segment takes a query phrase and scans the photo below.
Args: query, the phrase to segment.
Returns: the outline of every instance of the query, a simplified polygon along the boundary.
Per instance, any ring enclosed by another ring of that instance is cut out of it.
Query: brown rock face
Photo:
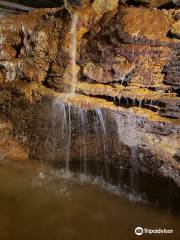
[[[167,35],[171,28],[171,21],[173,21],[173,17],[169,18],[162,11],[142,8],[130,7],[121,7],[118,12],[108,13],[104,17],[106,24],[101,24],[96,35],[90,31],[88,36],[82,39],[80,63],[82,67],[82,81],[90,82],[93,81],[93,86],[85,84],[80,84],[79,88],[83,93],[95,96],[101,96],[113,98],[118,97],[114,102],[118,105],[124,105],[128,107],[133,106],[140,106],[145,108],[149,108],[153,111],[158,112],[160,115],[175,118],[179,118],[179,99],[177,94],[179,90],[179,71],[180,67],[179,62],[179,40],[176,38],[171,38]],[[106,85],[102,87],[96,83],[108,83],[112,85]],[[160,17],[162,24],[159,24]],[[127,86],[122,88],[122,85]]]
[[[58,62],[58,55],[57,55],[60,44],[65,38],[64,34],[67,28],[62,28],[62,23],[70,21],[70,14],[68,10],[62,9],[57,9],[55,10],[38,10],[32,13],[32,18],[28,15],[21,15],[15,18],[13,16],[9,18],[5,18],[2,20],[3,28],[7,30],[12,28],[11,32],[19,37],[16,41],[11,41],[12,36],[11,33],[8,39],[11,45],[9,47],[11,50],[10,54],[7,48],[3,48],[6,55],[9,53],[9,59],[4,59],[13,61],[15,66],[14,78],[19,79],[31,81],[45,81],[50,65],[52,68],[54,63]],[[6,63],[2,64],[7,72]]]
[[[14,73],[10,80],[20,79],[30,81],[48,81],[51,86],[61,91],[65,91],[69,84],[68,79],[71,74],[68,69],[70,69],[71,43],[71,36],[72,14],[65,8],[61,8],[59,9],[54,9],[36,10],[28,16],[28,14],[24,14],[17,16],[12,16],[2,19],[1,24],[1,33],[3,37],[1,47],[3,50],[1,53],[1,64],[5,72],[9,72],[6,66],[11,62],[13,66],[10,71]],[[78,14],[78,19],[77,38],[79,43],[81,38],[98,19],[97,13],[94,9],[89,7],[90,8],[84,9]],[[12,36],[16,36],[15,40]],[[8,80],[7,77],[4,81]],[[96,15],[97,19],[95,20]]]
[[[77,74],[79,71],[79,81],[107,84],[103,87],[105,94],[105,98],[110,97],[118,98],[113,102],[117,105],[125,104],[122,99],[127,99],[127,93],[126,89],[131,92],[128,95],[128,107],[140,105],[153,110],[164,116],[175,118],[179,118],[178,92],[179,90],[179,61],[180,41],[178,38],[178,27],[179,25],[178,10],[167,10],[151,9],[143,7],[134,7],[122,6],[118,7],[117,0],[105,5],[105,2],[96,0],[85,8],[80,9],[78,11],[71,9],[70,11],[66,8],[52,9],[36,10],[30,14],[6,17],[1,20],[1,48],[0,60],[1,82],[10,81],[17,79],[29,81],[40,81],[61,92],[68,92],[71,86],[72,71],[71,64],[72,33],[71,33],[73,14],[78,16],[76,29],[77,53]],[[84,88],[88,85],[83,85],[83,89],[80,88],[76,89],[82,93],[104,97],[103,93],[100,88],[95,87],[94,92]],[[109,90],[108,86],[113,86],[113,95]],[[151,93],[156,90],[156,97]],[[129,87],[121,88],[122,85]],[[161,99],[163,95],[163,102]]]
[[[81,108],[86,109],[89,133],[86,138],[89,147],[87,158],[96,158],[101,161],[102,157],[101,139],[97,140],[97,147],[93,140],[96,139],[96,130],[91,128],[94,123],[93,113],[99,114],[97,109],[103,109],[109,129],[108,138],[108,145],[113,147],[108,150],[113,163],[120,164],[120,158],[126,165],[134,143],[138,151],[138,158],[142,169],[154,169],[158,172],[166,172],[169,165],[173,170],[172,176],[178,183],[180,166],[178,161],[180,106],[179,102],[180,80],[180,64],[179,13],[178,9],[161,9],[164,1],[159,5],[156,1],[148,1],[152,8],[145,7],[141,4],[128,5],[128,1],[118,5],[118,1],[104,1],[96,0],[85,7],[77,9],[73,7],[68,8],[42,9],[36,10],[28,14],[4,17],[1,21],[0,33],[2,37],[0,44],[0,82],[1,86],[0,103],[1,112],[12,122],[15,136],[23,136],[26,141],[19,141],[30,148],[30,157],[41,159],[44,153],[48,159],[55,150],[54,162],[64,154],[58,146],[59,141],[64,141],[57,131],[59,120],[63,116],[60,112],[55,122],[55,127],[52,135],[49,131],[54,125],[52,118],[52,107],[56,98],[60,96],[60,102],[66,110],[69,103],[72,108],[72,118],[75,124],[72,134],[73,146],[71,160],[75,161],[79,157],[80,151],[82,132],[77,128],[78,121],[77,108],[81,115]],[[78,74],[76,86],[76,95],[73,97],[62,94],[69,92],[72,82],[72,37],[74,37],[77,49],[74,69]],[[124,138],[120,138],[120,148],[125,149],[119,153],[117,129],[114,129],[115,122]],[[76,27],[73,22],[74,16],[77,16]],[[123,129],[132,129],[131,135]],[[152,166],[148,166],[147,159],[151,160]],[[96,146],[99,150],[96,156],[94,150]],[[11,106],[11,113],[8,112],[9,102]],[[55,137],[56,141],[52,147],[51,143]],[[133,142],[138,135],[138,142]],[[30,112],[30,118],[25,118]],[[42,127],[47,130],[42,132]],[[58,91],[50,91],[51,88]],[[72,29],[76,30],[74,35]]]
[[[126,40],[127,42],[128,38],[131,42],[137,42],[135,41],[142,42],[144,38],[145,40],[151,42],[155,42],[157,41],[164,42],[168,41],[167,36],[166,36],[170,28],[170,24],[167,17],[159,10],[153,10],[146,8],[138,8],[134,7],[126,8],[122,7],[118,15],[116,23],[117,23],[117,28],[119,36]]]

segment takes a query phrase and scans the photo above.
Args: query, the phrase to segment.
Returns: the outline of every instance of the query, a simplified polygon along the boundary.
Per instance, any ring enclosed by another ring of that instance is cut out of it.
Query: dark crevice
[[[136,7],[143,6],[145,7],[148,6],[148,3],[145,3],[134,0],[127,0],[126,3],[127,5],[131,5]]]
[[[80,5],[81,3],[81,1],[79,0],[68,0],[68,2],[72,5]]]
[[[158,110],[159,105],[162,105],[158,103],[160,102],[156,100],[149,100],[143,99],[141,100],[122,97],[119,99],[117,96],[115,99],[115,105],[120,106],[127,107],[125,108],[136,107],[145,108],[150,110],[154,112],[157,112]]]
[[[148,109],[154,112],[158,112],[160,107],[164,107],[165,105],[165,103],[163,103],[157,100],[148,100],[144,99],[140,100],[138,99],[134,99],[127,97],[127,98],[123,96],[119,98],[117,97],[113,97],[105,95],[95,95],[89,94],[88,96],[96,98],[104,99],[108,101],[108,102],[112,102],[117,106],[126,107],[124,108],[138,107]],[[86,95],[88,94],[84,94],[81,90],[80,92],[81,94]]]
[[[46,20],[47,20],[52,16],[55,18],[59,18],[63,20],[64,21],[65,21],[72,16],[71,15],[71,14],[68,9],[64,8],[62,8],[62,9],[54,13],[47,13],[47,14],[42,16],[43,19]]]
[[[20,54],[21,50],[23,46],[23,44],[21,43],[18,45],[13,45],[13,46],[17,53],[16,54],[15,58],[18,58]]]
[[[177,89],[172,90],[177,94],[177,97],[180,97],[180,87]]]
[[[159,110],[158,112],[160,116],[165,117],[171,119],[179,119],[179,118],[173,115],[173,111],[171,115],[166,114],[166,111],[162,110]]]
[[[13,3],[23,4],[22,5],[36,8],[40,8],[55,7],[62,7],[60,6],[64,5],[64,0],[13,0]],[[11,2],[10,0],[8,1]]]
[[[167,34],[167,37],[173,39],[173,38],[180,39],[180,35],[174,34],[170,31],[172,30],[169,30]]]
[[[171,9],[176,8],[176,5],[172,2],[168,2],[170,3],[163,4],[157,8],[161,10],[162,9],[170,10]]]

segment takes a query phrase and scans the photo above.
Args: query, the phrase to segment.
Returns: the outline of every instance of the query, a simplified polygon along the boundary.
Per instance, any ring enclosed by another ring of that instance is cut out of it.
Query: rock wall
[[[67,8],[38,9],[28,14],[6,16],[0,22],[0,101],[1,119],[7,119],[12,127],[11,134],[17,141],[28,149],[29,158],[51,160],[55,163],[64,162],[67,150],[67,144],[62,148],[62,141],[66,141],[58,130],[62,119],[62,106],[67,109],[71,108],[71,119],[74,124],[71,131],[70,161],[76,161],[85,157],[87,162],[98,161],[103,161],[118,168],[128,168],[134,166],[134,162],[143,171],[169,176],[179,183],[179,160],[180,103],[179,99],[180,67],[179,10],[175,4],[169,1],[109,1],[107,5],[104,1],[95,0],[88,4],[78,8],[71,5]],[[71,34],[72,16],[75,11],[78,15],[77,34],[77,65],[78,81],[76,85],[76,96],[67,98],[63,93],[68,93],[71,86]],[[86,130],[79,127],[78,120],[85,116]],[[107,130],[104,134],[101,121],[102,116]],[[82,140],[86,142],[86,148],[82,148],[83,144]],[[101,128],[97,132],[95,125]]]
[[[104,5],[103,1],[96,1],[90,6],[82,9],[78,11],[79,18],[77,30],[78,50],[78,59],[77,71],[79,74],[79,81],[77,85],[77,91],[83,94],[115,99],[114,103],[117,105],[126,105],[125,100],[127,100],[127,107],[140,105],[145,108],[155,111],[162,116],[179,119],[179,106],[178,102],[179,92],[179,73],[180,69],[179,56],[180,52],[179,27],[179,10],[175,8],[168,10],[164,9],[160,10],[159,9],[121,5],[118,8],[117,1],[111,1],[111,4]],[[3,82],[18,79],[25,81],[39,81],[61,92],[67,92],[71,84],[71,56],[70,52],[71,48],[71,28],[73,9],[60,8],[56,9],[35,10],[30,14],[24,14],[17,16],[4,17],[1,21],[1,28],[0,81]]]
[[[78,95],[71,100],[67,100],[64,95],[48,89],[37,83],[24,83],[18,82],[13,84],[6,84],[1,90],[0,95],[1,121],[8,121],[11,127],[6,139],[10,139],[14,138],[16,142],[25,147],[29,159],[48,161],[57,166],[65,167],[67,158],[69,159],[70,163],[85,164],[88,166],[99,162],[104,167],[127,170],[131,168],[136,168],[143,172],[169,177],[179,184],[179,175],[180,171],[179,158],[179,138],[180,128],[177,121],[162,117],[152,114],[150,110],[141,110],[138,108],[127,109],[123,107],[118,107],[111,103],[103,99],[95,99],[92,97],[83,97]],[[66,115],[66,121],[64,121],[64,115]],[[70,111],[70,119],[68,116]]]

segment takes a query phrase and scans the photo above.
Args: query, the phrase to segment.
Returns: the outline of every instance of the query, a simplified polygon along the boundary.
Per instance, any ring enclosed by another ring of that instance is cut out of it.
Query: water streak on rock
[[[78,14],[74,13],[72,18],[71,33],[71,85],[70,94],[73,95],[74,95],[76,86],[77,78],[77,68],[76,64],[77,58],[77,30],[78,18]]]
[[[60,148],[63,153],[64,158],[63,161],[65,161],[66,165],[65,164],[66,174],[68,177],[69,173],[69,163],[70,159],[71,141],[71,105],[66,104],[61,101],[62,100],[56,99],[53,103],[53,113],[54,117],[53,121],[58,121],[58,126],[60,130],[61,134],[61,142],[60,140],[61,145]],[[52,130],[56,131],[56,128]],[[55,122],[54,126],[56,124]],[[55,151],[57,151],[56,148]],[[55,144],[56,147],[56,142]],[[62,158],[62,153],[61,156]],[[56,139],[54,140],[56,141]]]

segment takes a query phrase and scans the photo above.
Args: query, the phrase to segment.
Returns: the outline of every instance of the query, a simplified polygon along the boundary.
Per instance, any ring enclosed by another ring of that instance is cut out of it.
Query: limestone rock
[[[117,57],[117,56],[110,60],[110,58],[108,59],[108,63],[105,62],[102,66],[98,66],[97,64],[93,64],[92,62],[88,62],[88,63],[84,65],[83,71],[84,75],[95,81],[100,82],[109,83],[119,81],[123,81],[126,77],[126,76],[132,72],[135,67],[133,63],[123,62],[122,63],[120,57]]]
[[[180,45],[178,49],[177,48],[177,52],[176,54],[172,60],[172,61],[168,63],[170,64],[167,64],[163,70],[164,74],[165,74],[164,83],[167,84],[171,85],[172,86],[177,89],[179,89],[180,85]]]
[[[69,103],[71,107],[72,125],[70,160],[69,164],[78,163],[82,149],[82,131],[79,130],[79,118],[78,111],[84,111],[86,118],[86,159],[87,163],[93,163],[97,164],[105,161],[101,141],[101,134],[97,134],[97,129],[93,127],[96,120],[95,115],[97,109],[102,109],[106,124],[107,136],[107,153],[109,161],[107,162],[110,166],[114,166],[118,169],[131,167],[132,148],[137,150],[138,168],[150,174],[160,174],[162,177],[162,172],[166,172],[166,175],[179,183],[179,172],[180,166],[178,160],[179,135],[180,131],[177,120],[170,118],[162,117],[148,109],[141,109],[137,107],[127,109],[123,107],[118,107],[105,99],[90,97],[77,94]],[[46,160],[53,164],[60,166],[66,158],[67,146],[62,148],[64,139],[59,128],[61,121],[62,113],[60,110],[66,102],[63,95],[44,87],[41,83],[35,82],[27,83],[18,81],[5,84],[0,90],[0,110],[1,114],[0,123],[0,132],[1,130],[1,118],[9,119],[11,129],[10,133],[18,139],[19,145],[25,146],[28,154],[28,159]],[[0,150],[1,152],[1,144],[7,148],[11,143],[7,141],[0,141]],[[166,171],[168,168],[172,168],[171,172]],[[104,87],[106,85],[100,84]],[[14,150],[12,153],[14,157]],[[15,150],[18,144],[16,144]]]
[[[97,13],[98,16],[101,16],[108,11],[114,11],[112,10],[117,9],[118,5],[119,0],[118,2],[118,0],[111,1],[113,0],[94,0],[93,7]]]
[[[150,109],[157,112],[161,115],[179,119],[179,114],[178,97],[170,102],[171,95],[165,94],[163,101],[160,100],[164,91],[170,92],[177,91],[179,85],[178,81],[179,77],[178,73],[179,69],[179,43],[173,43],[171,39],[166,36],[171,27],[170,20],[173,22],[173,17],[169,20],[164,13],[159,10],[150,10],[142,8],[131,7],[127,8],[121,7],[119,12],[109,15],[105,24],[101,24],[97,34],[89,33],[89,35],[82,44],[81,48],[80,63],[82,70],[82,80],[93,84],[92,87],[83,85],[78,89],[87,95],[102,96],[112,99],[117,97],[116,104],[121,104],[128,107],[133,106],[139,106]],[[159,25],[158,21],[154,23],[156,27],[148,29],[149,19],[145,17],[150,15],[158,19],[160,11],[165,20],[165,27]],[[155,99],[151,93],[149,96],[143,93],[139,88],[157,90]],[[122,21],[124,24],[124,31],[128,32],[128,35],[119,31]],[[98,83],[111,83],[111,87],[96,85]],[[127,87],[122,90],[118,85],[118,83]],[[136,16],[136,21],[134,15],[129,13],[139,12]],[[127,16],[127,23],[124,19],[123,16]],[[137,21],[141,26],[136,25]],[[137,27],[137,36],[135,34]],[[156,31],[161,34],[156,34]],[[141,12],[141,16],[138,14]],[[129,88],[131,86],[134,88]]]
[[[71,87],[72,70],[71,65],[71,52],[72,36],[71,29],[73,16],[78,15],[76,30],[77,50],[77,61],[76,70],[80,82],[85,83],[76,90],[86,95],[92,95],[96,97],[109,98],[112,105],[128,107],[139,107],[148,109],[162,116],[170,118],[179,118],[178,94],[179,90],[179,48],[180,40],[174,36],[177,31],[178,19],[178,9],[165,10],[153,9],[146,8],[141,5],[137,7],[125,5],[118,7],[118,1],[112,1],[107,4],[103,1],[97,1],[79,9],[73,8],[38,9],[29,14],[24,14],[16,16],[9,16],[1,20],[1,27],[0,31],[2,38],[1,47],[4,52],[0,54],[1,59],[0,62],[1,82],[16,80],[18,79],[29,82],[34,81],[43,82],[43,84],[60,92],[68,92]],[[154,94],[148,91],[154,91]]]
[[[159,10],[154,10],[146,8],[140,8],[132,7],[126,8],[122,7],[118,15],[117,19],[117,23],[118,33],[120,37],[121,38],[132,43],[133,41],[137,42],[142,42],[142,43],[146,41],[151,42],[164,42],[168,41],[167,36],[167,34],[170,28],[170,24],[168,18]]]
[[[4,82],[4,77],[2,72],[0,72],[0,84],[3,84]]]
[[[179,128],[180,110],[179,99],[180,81],[179,77],[180,61],[180,40],[171,33],[172,29],[179,19],[177,9],[163,10],[150,8],[145,7],[136,3],[136,7],[127,2],[118,6],[116,1],[103,1],[95,0],[93,4],[80,8],[73,7],[69,8],[39,9],[27,14],[6,17],[0,21],[1,47],[5,54],[0,54],[0,111],[2,116],[10,120],[13,126],[13,136],[18,137],[18,142],[28,147],[29,158],[42,159],[42,155],[45,159],[51,159],[53,163],[66,156],[61,144],[64,140],[58,129],[62,118],[62,112],[54,111],[70,105],[72,110],[72,119],[74,124],[72,129],[72,154],[70,154],[70,162],[79,159],[82,147],[81,137],[83,132],[78,129],[79,118],[75,117],[78,110],[90,118],[86,122],[89,131],[86,135],[86,142],[88,147],[87,160],[105,161],[101,145],[101,139],[96,138],[96,129],[92,129],[94,122],[94,114],[98,109],[103,109],[108,127],[108,143],[110,147],[108,154],[111,165],[130,167],[131,148],[138,150],[138,163],[140,168],[148,172],[165,173],[175,180],[179,179],[179,164],[177,160],[179,143]],[[75,97],[65,94],[71,86],[72,76],[71,58],[72,34],[71,28],[75,28],[71,19],[78,13],[76,29],[77,53],[76,65],[74,69],[78,74]],[[168,167],[174,169],[168,174]],[[98,152],[94,151],[97,146]]]

